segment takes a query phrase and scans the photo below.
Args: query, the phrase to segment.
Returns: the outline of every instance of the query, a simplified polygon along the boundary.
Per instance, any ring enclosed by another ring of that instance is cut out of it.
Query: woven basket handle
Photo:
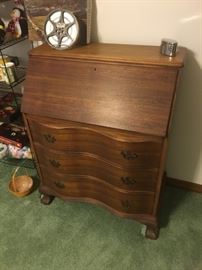
[[[18,166],[18,168],[17,166],[13,173],[12,178],[12,184],[14,192],[17,192],[17,189],[15,183],[15,179],[17,172],[19,169],[20,168],[22,168]],[[26,168],[24,168],[26,172],[27,177],[28,175],[28,173]]]

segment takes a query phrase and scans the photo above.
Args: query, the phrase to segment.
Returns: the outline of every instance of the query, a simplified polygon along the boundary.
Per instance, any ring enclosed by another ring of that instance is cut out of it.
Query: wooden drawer
[[[154,191],[156,187],[157,178],[158,170],[154,168],[154,169],[143,170],[136,166],[132,166],[127,169],[116,164],[105,160],[93,155],[76,153],[70,153],[64,154],[64,152],[48,151],[40,145],[35,144],[36,152],[38,155],[39,162],[41,167],[49,169],[51,173],[57,173],[69,175],[82,175],[91,176],[106,182],[112,185],[122,189],[131,190],[139,190]]]
[[[101,202],[110,207],[120,212],[132,214],[140,214],[142,213],[147,214],[151,214],[153,209],[154,197],[154,192],[121,192],[111,188],[103,182],[99,182],[94,179],[90,177],[76,176],[69,176],[66,178],[57,174],[52,175],[49,170],[43,170],[43,177],[42,181],[44,186],[48,185],[47,186],[55,191],[58,195],[66,198],[67,199],[75,198],[84,199],[89,199]]]
[[[58,121],[57,125],[44,122],[38,122],[32,119],[33,120],[29,120],[31,130],[34,142],[37,142],[49,149],[60,151],[67,151],[93,154],[102,158],[128,167],[132,166],[144,169],[150,169],[157,168],[159,165],[162,142],[160,141],[152,141],[151,137],[140,135],[120,135],[114,130],[107,131],[103,128],[102,130],[91,127],[84,127],[77,125],[69,125]]]

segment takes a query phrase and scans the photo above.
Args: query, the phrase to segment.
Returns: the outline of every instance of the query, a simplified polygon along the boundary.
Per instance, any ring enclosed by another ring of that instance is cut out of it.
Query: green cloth
[[[164,201],[161,210],[160,217],[161,227],[159,240],[148,240],[143,237],[144,226],[135,221],[121,218],[113,215],[101,207],[85,203],[79,203],[65,202],[57,198],[49,206],[41,205],[38,190],[23,198],[17,198],[8,192],[8,184],[12,173],[13,167],[5,165],[0,163],[0,270],[99,270],[202,270],[202,195],[169,187],[165,188]],[[32,176],[36,176],[35,170],[28,170]]]

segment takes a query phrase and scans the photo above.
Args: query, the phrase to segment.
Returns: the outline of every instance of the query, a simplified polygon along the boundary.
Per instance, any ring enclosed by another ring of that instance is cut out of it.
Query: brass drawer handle
[[[59,181],[55,182],[54,183],[57,187],[62,189],[66,187],[65,186],[63,182]]]
[[[61,166],[62,165],[58,162],[60,161],[54,160],[49,160],[49,162],[50,162],[52,166],[57,168]]]
[[[134,178],[130,177],[126,177],[128,176],[124,177],[121,177],[121,180],[125,185],[130,186],[134,185],[136,182],[136,180]]]
[[[127,151],[129,150],[124,150],[120,152],[122,153],[121,154],[123,157],[124,158],[128,160],[133,160],[139,157],[138,156],[135,152]]]
[[[49,134],[45,134],[43,135],[45,139],[48,143],[53,143],[57,140],[56,139],[53,135]]]

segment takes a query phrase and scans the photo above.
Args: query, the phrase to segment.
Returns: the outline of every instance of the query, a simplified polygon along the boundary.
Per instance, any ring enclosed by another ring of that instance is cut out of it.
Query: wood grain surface
[[[80,46],[76,48],[69,50],[62,51],[56,50],[52,48],[45,44],[31,51],[29,55],[39,58],[51,58],[65,60],[81,60],[85,62],[85,60],[91,61],[106,62],[110,62],[126,64],[150,65],[157,66],[162,66],[179,68],[183,67],[184,63],[184,59],[186,55],[186,49],[181,47],[178,51],[176,57],[170,57],[161,55],[160,50],[160,46],[131,45],[125,44],[114,44],[96,43],[92,43],[85,46]]]
[[[180,71],[183,65],[186,50],[181,48],[173,58],[160,55],[159,46],[146,46],[103,44],[91,44],[86,46],[64,51],[57,51],[45,45],[39,47],[31,51],[22,105],[22,110],[32,147],[41,180],[39,189],[45,196],[42,202],[47,203],[51,202],[54,196],[69,200],[96,203],[102,205],[114,213],[124,217],[133,218],[147,225],[146,237],[157,239],[159,230],[158,213],[161,203],[162,192],[164,184],[163,177],[166,157],[168,130],[170,126]]]
[[[120,165],[114,162],[109,159],[107,160],[97,156],[88,153],[62,152],[50,150],[50,151],[40,145],[35,143],[34,147],[38,154],[38,158],[40,166],[42,171],[47,168],[50,172],[52,174],[58,173],[67,176],[69,175],[86,176],[97,178],[110,184],[123,189],[132,190],[155,190],[158,172],[158,166],[153,166],[149,163],[138,163],[130,164],[127,166]]]
[[[171,109],[172,102],[175,91],[175,86],[177,79],[178,69],[164,66],[159,66],[155,68],[140,66],[135,62],[128,65],[123,64],[115,65],[115,62],[102,63],[97,61],[93,62],[76,60],[72,61],[65,61],[53,55],[46,58],[40,58],[35,55],[30,58],[30,60],[25,87],[28,91],[25,91],[22,106],[22,111],[28,113],[67,120],[132,131],[159,136],[166,136]],[[34,106],[29,106],[34,99],[35,101]]]
[[[142,213],[147,214],[151,214],[153,209],[154,192],[122,192],[118,191],[113,188],[111,188],[103,182],[99,182],[89,177],[84,179],[85,178],[73,177],[69,177],[67,181],[59,180],[52,176],[46,171],[43,172],[44,180],[43,184],[48,186],[68,199],[68,197],[73,198],[71,197],[80,198],[91,198],[102,202],[112,208],[121,212],[125,213],[138,214]]]

